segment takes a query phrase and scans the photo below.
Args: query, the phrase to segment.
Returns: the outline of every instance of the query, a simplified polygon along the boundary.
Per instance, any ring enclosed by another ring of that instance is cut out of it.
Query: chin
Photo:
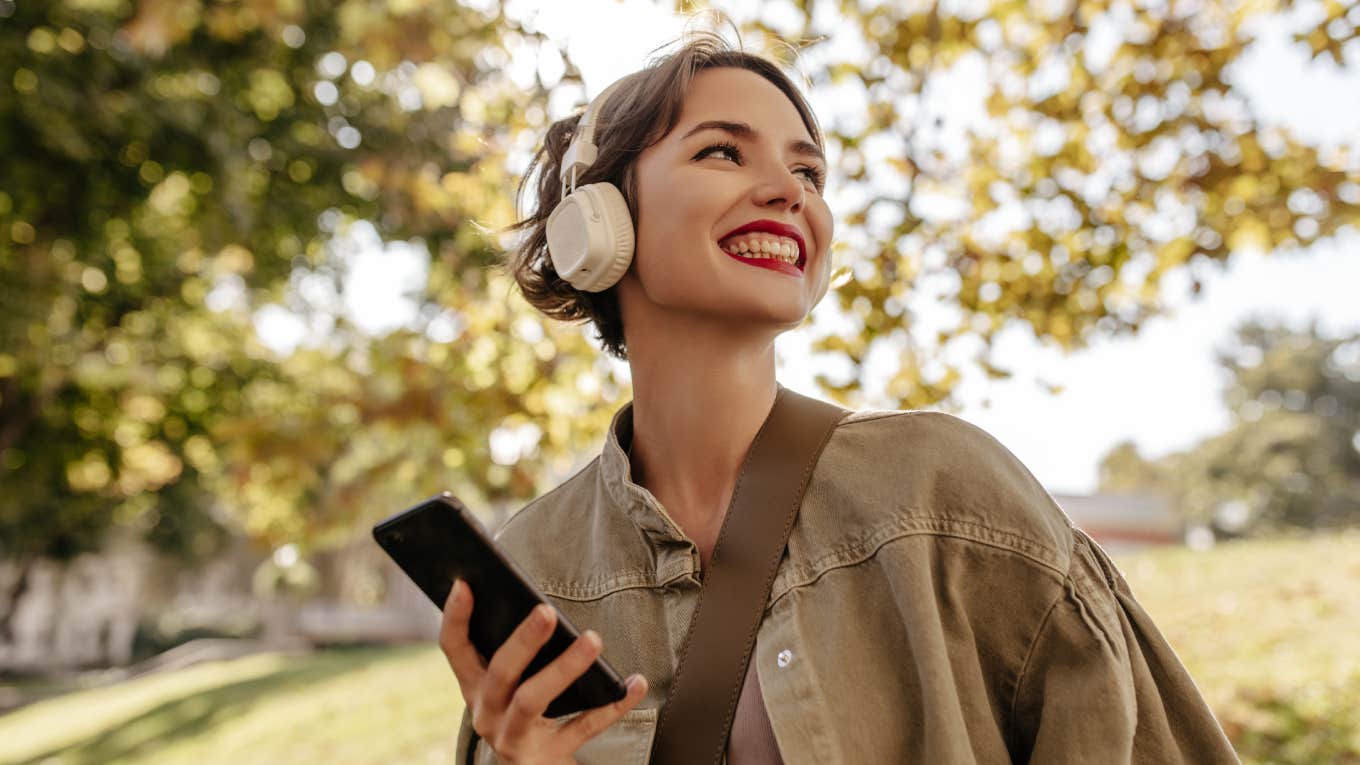
[[[746,310],[738,312],[733,318],[741,322],[749,324],[765,324],[782,331],[798,327],[808,317],[808,312],[800,299],[796,304],[783,304],[763,302],[748,305]]]
[[[742,325],[760,324],[781,332],[800,326],[816,303],[806,292],[807,283],[781,274],[719,268],[706,272],[701,268],[684,270],[663,269],[649,275],[643,292],[659,307],[690,312]],[[738,269],[752,268],[738,264]]]
[[[777,289],[765,284],[744,285],[740,296],[733,296],[730,300],[743,304],[748,309],[742,312],[749,315],[755,320],[761,320],[781,324],[791,323],[796,324],[806,318],[815,303],[810,303],[810,296],[805,293],[805,285],[800,283],[793,288]]]

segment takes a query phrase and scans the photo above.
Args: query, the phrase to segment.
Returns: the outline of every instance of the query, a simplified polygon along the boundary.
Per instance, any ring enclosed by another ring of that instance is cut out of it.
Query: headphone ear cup
[[[557,273],[576,288],[587,292],[600,292],[614,285],[623,276],[632,260],[635,244],[633,227],[628,207],[621,192],[611,183],[601,182],[580,187],[560,201],[548,218],[546,231],[549,253]]]

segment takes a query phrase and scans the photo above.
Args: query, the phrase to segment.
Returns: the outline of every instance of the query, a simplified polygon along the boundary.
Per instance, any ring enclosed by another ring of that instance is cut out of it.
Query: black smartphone
[[[456,578],[461,578],[472,590],[474,603],[469,628],[470,641],[487,661],[537,605],[548,602],[545,596],[499,547],[466,506],[449,492],[440,493],[373,526],[373,536],[378,543],[441,611]],[[548,705],[545,716],[555,717],[600,706],[623,699],[627,690],[622,678],[601,655],[576,681]],[[539,671],[569,647],[581,633],[565,616],[558,611],[555,631],[524,671],[521,682]]]

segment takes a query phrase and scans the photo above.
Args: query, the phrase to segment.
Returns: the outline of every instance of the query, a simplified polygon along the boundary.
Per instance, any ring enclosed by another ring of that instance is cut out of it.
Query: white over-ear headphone
[[[595,123],[606,99],[622,80],[607,87],[588,107],[575,129],[572,141],[561,162],[562,198],[548,218],[546,231],[549,253],[557,273],[577,289],[590,292],[600,292],[616,284],[630,265],[634,251],[634,232],[629,209],[621,191],[610,182],[599,182],[576,188],[576,178],[596,162],[597,149],[593,141]]]

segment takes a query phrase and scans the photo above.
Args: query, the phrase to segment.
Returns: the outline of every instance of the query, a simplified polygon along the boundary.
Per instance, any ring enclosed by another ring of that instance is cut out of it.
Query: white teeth
[[[799,256],[798,246],[794,241],[782,237],[777,241],[761,238],[743,239],[722,248],[726,251],[733,254],[738,254],[751,258],[775,258],[791,264],[796,264]]]

